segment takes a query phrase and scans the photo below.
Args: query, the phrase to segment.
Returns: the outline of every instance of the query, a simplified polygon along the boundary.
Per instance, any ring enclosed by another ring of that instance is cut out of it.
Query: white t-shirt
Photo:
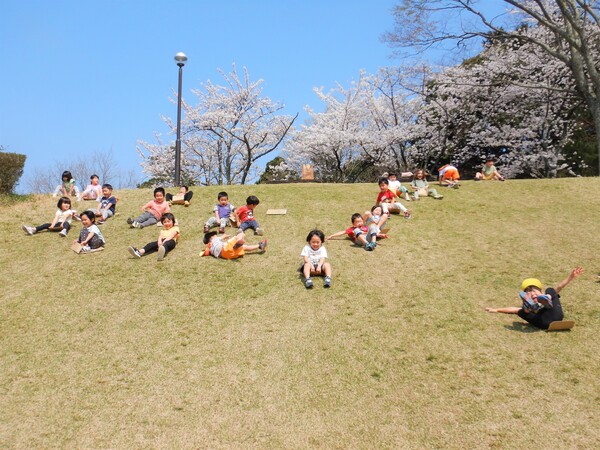
[[[310,262],[313,266],[317,266],[319,262],[322,258],[327,258],[328,256],[326,248],[322,245],[319,249],[313,250],[310,245],[306,244],[302,250],[300,256],[304,257],[308,257]]]

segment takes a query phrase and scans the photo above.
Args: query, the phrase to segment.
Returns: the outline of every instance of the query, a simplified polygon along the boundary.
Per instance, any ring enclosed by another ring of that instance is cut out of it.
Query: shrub
[[[26,157],[26,155],[4,152],[0,152],[0,193],[5,194],[12,193],[18,181],[23,173]]]

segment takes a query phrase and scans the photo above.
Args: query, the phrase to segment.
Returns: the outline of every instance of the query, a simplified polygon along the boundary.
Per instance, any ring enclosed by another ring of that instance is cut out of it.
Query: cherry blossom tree
[[[285,139],[297,116],[293,117],[281,114],[284,106],[262,95],[262,80],[251,82],[246,68],[243,69],[243,78],[238,75],[235,64],[229,74],[219,70],[225,82],[224,85],[216,85],[209,80],[198,89],[192,91],[198,99],[197,105],[191,105],[187,102],[181,102],[185,113],[182,123],[182,171],[190,182],[208,185],[246,183],[257,177],[256,162],[278,148]],[[138,152],[143,159],[142,167],[152,178],[168,180],[173,168],[172,145],[163,145],[158,136],[155,144],[139,141]],[[170,118],[163,117],[164,122],[174,131],[176,126]]]
[[[450,42],[455,43],[457,49],[464,49],[473,39],[486,38],[491,31],[505,39],[528,43],[542,51],[548,59],[559,60],[570,72],[577,91],[586,104],[594,120],[597,143],[599,171],[600,173],[600,68],[598,62],[598,48],[600,44],[600,4],[595,0],[501,0],[506,7],[504,13],[498,15],[486,14],[481,7],[481,3],[473,0],[404,0],[394,9],[395,28],[383,37],[392,47],[400,51],[410,48],[422,51],[438,44]],[[539,39],[538,35],[524,33],[530,26],[544,29],[552,36],[553,40]]]

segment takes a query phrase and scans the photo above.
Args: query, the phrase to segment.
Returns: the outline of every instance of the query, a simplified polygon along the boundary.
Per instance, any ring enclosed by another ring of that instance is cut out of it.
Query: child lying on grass
[[[259,244],[253,245],[245,244],[245,237],[243,233],[237,233],[235,236],[231,237],[225,234],[220,237],[218,236],[216,231],[212,231],[205,234],[203,240],[207,247],[201,255],[202,256],[212,255],[216,258],[231,259],[236,259],[244,256],[246,252],[250,252],[258,250],[265,252],[267,245],[267,240],[262,240]]]

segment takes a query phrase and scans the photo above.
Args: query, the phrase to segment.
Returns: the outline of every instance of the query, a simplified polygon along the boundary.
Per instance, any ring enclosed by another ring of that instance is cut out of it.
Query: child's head
[[[376,216],[380,216],[383,214],[383,210],[381,206],[377,205],[376,205],[372,207],[371,210],[372,215]]]
[[[388,178],[384,177],[380,177],[378,181],[378,184],[381,190],[383,191],[389,189],[389,182]]]
[[[98,175],[94,174],[90,176],[90,180],[92,185],[98,185],[99,183],[99,179]]]
[[[187,193],[189,189],[188,186],[184,185],[183,185],[181,186],[180,186],[179,190],[180,194],[185,194]]]
[[[325,239],[324,233],[320,230],[316,229],[312,229],[309,233],[306,239],[310,246],[313,250],[318,250],[322,245]]]
[[[164,213],[161,217],[161,222],[162,224],[165,229],[169,229],[174,225],[175,221],[174,215],[171,213]]]
[[[417,169],[415,173],[414,174],[413,179],[422,179],[425,177],[425,173],[423,169]]]
[[[68,182],[73,178],[71,172],[69,171],[65,171],[62,173],[62,177],[61,177],[63,182]]]
[[[107,197],[111,195],[113,189],[112,185],[108,184],[103,184],[102,187],[102,192],[105,197]]]
[[[521,284],[521,290],[529,294],[530,299],[536,299],[538,296],[543,294],[542,290],[543,286],[540,280],[535,278],[528,278],[523,280]]]
[[[494,164],[494,158],[490,156],[489,155],[486,159],[486,160],[485,164],[490,167]]]
[[[158,187],[154,189],[154,199],[155,199],[157,203],[162,203],[160,202],[164,201],[165,193],[165,189],[162,187]]]
[[[359,227],[363,225],[363,218],[361,214],[359,213],[354,213],[351,217],[351,221],[353,226],[355,227]]]
[[[228,194],[224,191],[222,191],[218,193],[218,201],[221,206],[226,206],[228,203]]]
[[[90,226],[95,223],[95,214],[93,211],[87,210],[83,212],[80,215],[81,220],[84,227],[87,228]]]
[[[209,232],[204,234],[203,242],[205,245],[209,243],[213,237],[217,236],[217,232],[215,231],[211,231]]]
[[[247,196],[246,203],[249,208],[250,206],[252,210],[253,209],[259,204],[259,200],[256,196],[252,195],[248,197]]]
[[[71,208],[71,201],[69,197],[62,197],[58,200],[57,204],[57,208],[63,211],[65,211]]]
[[[388,180],[391,181],[396,181],[397,177],[397,174],[393,172],[389,172],[388,176]]]

